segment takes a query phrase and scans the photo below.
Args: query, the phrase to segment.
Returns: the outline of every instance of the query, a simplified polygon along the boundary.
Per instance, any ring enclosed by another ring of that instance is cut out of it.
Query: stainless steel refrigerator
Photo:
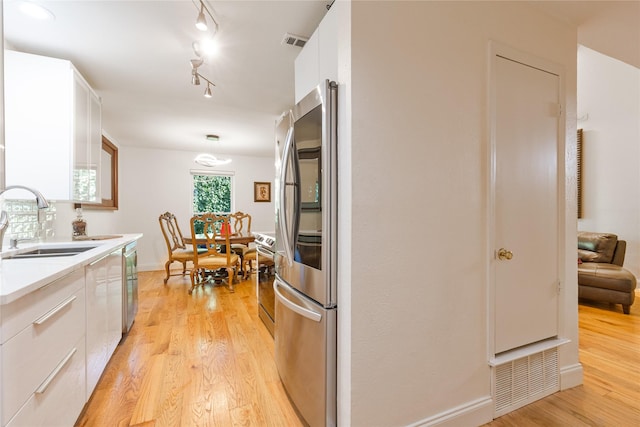
[[[280,377],[289,397],[309,426],[335,426],[336,419],[337,273],[337,83],[326,81],[301,100],[291,111],[290,120],[283,120],[276,131],[276,244],[275,261],[276,277],[274,283],[276,320],[275,327],[275,358]]]

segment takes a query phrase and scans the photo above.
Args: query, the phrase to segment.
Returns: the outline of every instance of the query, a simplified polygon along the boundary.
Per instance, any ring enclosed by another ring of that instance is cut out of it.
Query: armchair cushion
[[[612,263],[614,253],[618,240],[617,235],[609,233],[579,232],[578,235],[578,256],[582,262]]]
[[[623,267],[626,247],[626,241],[618,239],[617,235],[609,233],[578,232],[578,297],[582,298],[615,304],[621,304],[625,314],[629,314],[631,306],[634,302],[635,297],[636,279],[634,275]]]
[[[622,267],[616,265],[604,263],[584,263],[578,266],[579,282],[581,286],[597,287],[603,289],[607,289],[622,292],[633,293],[636,287],[636,281],[634,275],[630,272]]]

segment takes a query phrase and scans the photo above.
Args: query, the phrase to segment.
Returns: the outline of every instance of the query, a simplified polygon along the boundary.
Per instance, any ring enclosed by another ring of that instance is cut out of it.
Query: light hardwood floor
[[[139,277],[139,310],[131,331],[118,347],[76,425],[85,426],[301,426],[280,382],[273,357],[274,346],[272,338],[258,317],[254,283],[248,280],[237,284],[235,294],[222,286],[198,288],[189,296],[190,278],[171,277],[167,285],[163,284],[164,272],[140,272]]]
[[[583,366],[584,380],[582,385],[554,394],[503,416],[485,425],[490,427],[569,426],[573,427],[584,426],[625,427],[640,426],[640,301],[640,293],[636,292],[636,302],[632,307],[629,315],[624,315],[619,304],[612,307],[608,304],[582,301],[579,307],[579,358]]]
[[[119,345],[84,412],[77,421],[77,426],[302,426],[279,381],[273,357],[273,340],[257,316],[254,285],[251,281],[241,282],[233,295],[224,287],[198,289],[188,296],[189,278],[172,277],[167,285],[163,285],[164,272],[139,273],[140,305],[134,326],[125,340]],[[635,303],[629,315],[623,315],[619,305],[612,309],[606,304],[580,305],[580,359],[584,367],[584,384],[548,397],[497,419],[486,425],[494,427],[561,426],[640,426],[640,303]]]

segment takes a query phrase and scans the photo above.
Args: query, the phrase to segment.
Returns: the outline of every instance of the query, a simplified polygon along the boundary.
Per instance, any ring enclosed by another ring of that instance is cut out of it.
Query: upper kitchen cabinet
[[[338,82],[338,14],[333,12],[333,7],[327,13],[298,56],[295,61],[295,103],[299,101],[317,86],[327,79]]]
[[[100,202],[101,115],[101,101],[70,61],[13,51],[5,50],[5,147],[6,185],[23,185],[38,189],[47,199],[88,203]]]

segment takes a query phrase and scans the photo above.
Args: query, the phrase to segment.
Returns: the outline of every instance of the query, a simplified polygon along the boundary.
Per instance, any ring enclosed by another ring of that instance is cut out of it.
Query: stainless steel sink
[[[73,256],[97,247],[98,246],[82,246],[78,247],[46,247],[7,256],[6,259],[15,259],[38,258],[61,257]]]

